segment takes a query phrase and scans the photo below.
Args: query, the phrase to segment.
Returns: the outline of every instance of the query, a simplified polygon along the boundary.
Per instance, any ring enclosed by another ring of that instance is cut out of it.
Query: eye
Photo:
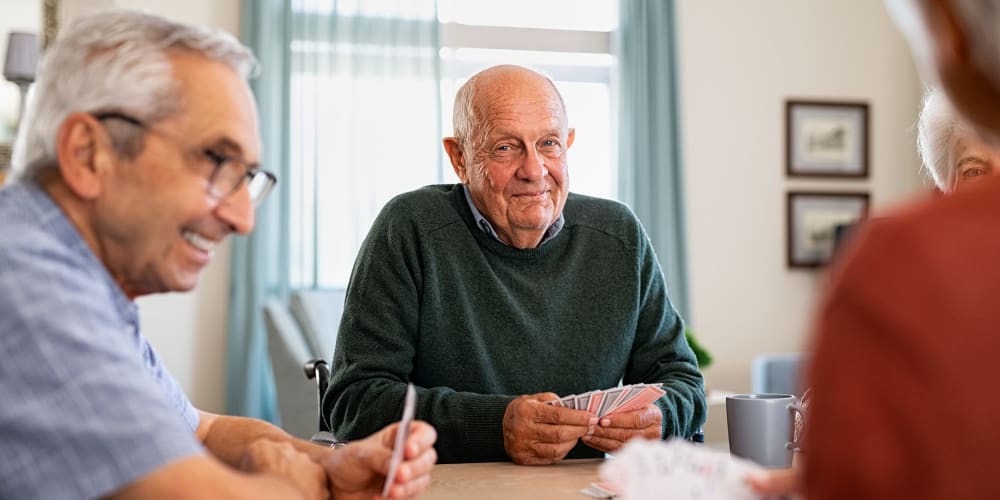
[[[222,154],[210,149],[206,149],[202,151],[204,156],[213,166],[213,167],[218,168],[228,161],[230,158]]]
[[[985,168],[981,167],[972,167],[962,172],[962,176],[965,178],[970,178],[984,175],[987,173]]]

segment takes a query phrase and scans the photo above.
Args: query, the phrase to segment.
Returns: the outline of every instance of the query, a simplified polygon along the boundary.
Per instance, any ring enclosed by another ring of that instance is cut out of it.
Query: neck
[[[544,236],[545,232],[548,228],[547,227],[540,230],[513,230],[509,232],[505,232],[497,229],[497,236],[501,241],[510,246],[520,249],[530,249],[538,247]]]
[[[126,281],[122,278],[122,274],[108,266],[107,250],[101,242],[94,227],[92,213],[93,204],[77,196],[65,183],[57,171],[50,171],[40,175],[37,181],[42,190],[46,192],[67,218],[80,235],[88,247],[101,262],[127,297],[131,300],[142,294],[126,285]]]

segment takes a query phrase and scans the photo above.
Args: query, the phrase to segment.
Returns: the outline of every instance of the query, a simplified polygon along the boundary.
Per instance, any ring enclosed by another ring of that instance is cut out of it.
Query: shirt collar
[[[461,183],[465,198],[478,227],[486,234],[503,243],[498,236],[492,225],[476,207],[473,202],[468,186],[463,183]],[[557,220],[548,227],[539,245],[540,246],[556,237],[563,227],[565,223],[564,215],[561,213]]]

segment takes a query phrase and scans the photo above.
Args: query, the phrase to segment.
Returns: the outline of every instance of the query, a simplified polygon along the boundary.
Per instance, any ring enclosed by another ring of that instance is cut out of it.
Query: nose
[[[245,185],[228,196],[219,200],[219,204],[216,208],[216,215],[232,228],[234,232],[243,235],[248,234],[253,228],[255,221],[255,213],[253,203],[250,197],[249,190]]]
[[[545,158],[539,154],[536,148],[528,148],[527,154],[524,155],[524,159],[518,169],[517,173],[520,178],[530,181],[543,179],[548,173],[548,169],[545,165]]]

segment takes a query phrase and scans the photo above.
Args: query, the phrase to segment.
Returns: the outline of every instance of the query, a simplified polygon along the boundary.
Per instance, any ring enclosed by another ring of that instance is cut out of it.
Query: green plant
[[[700,369],[705,369],[712,363],[713,359],[710,353],[698,343],[690,329],[685,328],[685,335],[687,342],[693,351],[695,355]]]

